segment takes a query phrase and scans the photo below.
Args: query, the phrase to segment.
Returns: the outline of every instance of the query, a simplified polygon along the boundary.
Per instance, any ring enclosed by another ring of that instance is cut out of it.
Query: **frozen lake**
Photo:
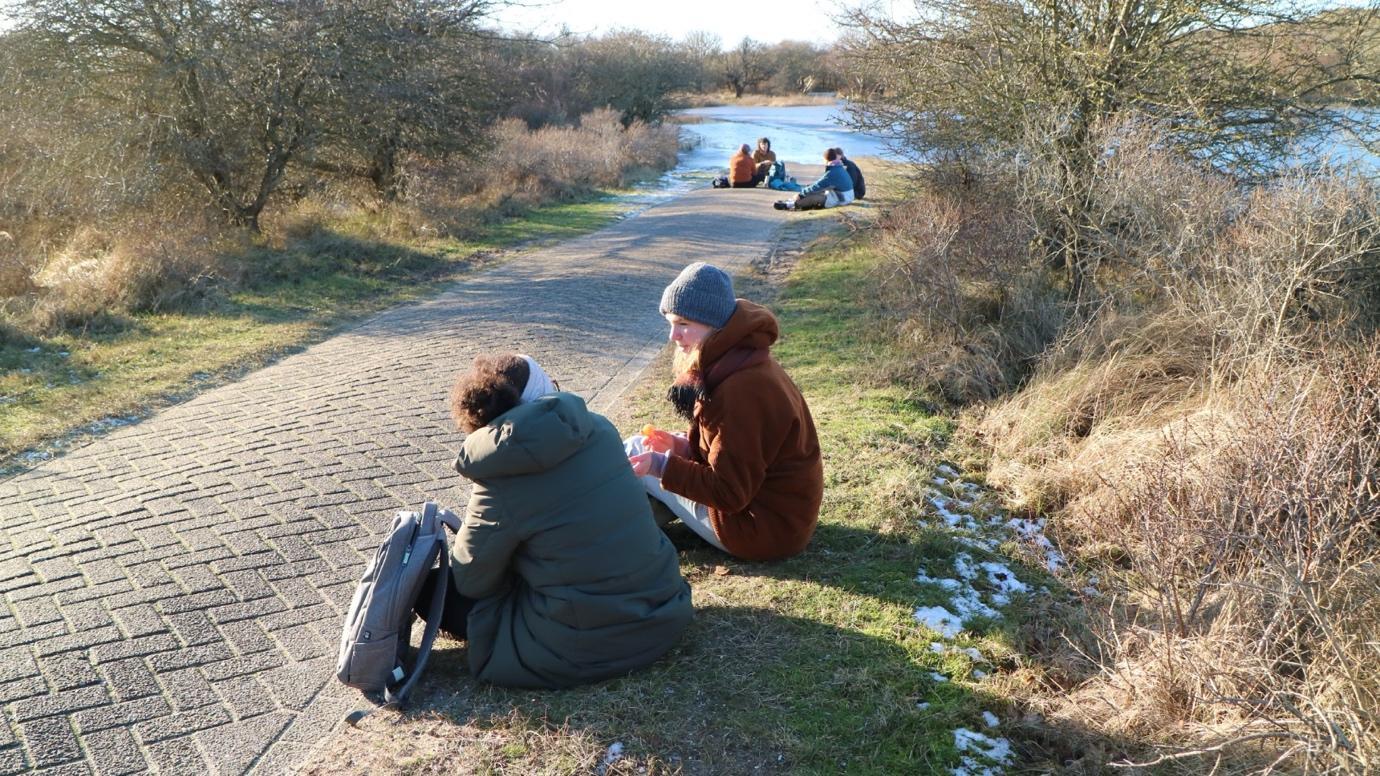
[[[881,138],[853,131],[842,125],[843,104],[823,105],[787,107],[748,107],[724,106],[681,110],[678,115],[692,117],[693,121],[682,126],[683,132],[698,139],[699,143],[692,151],[682,154],[679,167],[686,170],[715,170],[727,167],[728,159],[739,145],[746,143],[755,148],[759,137],[768,137],[779,159],[787,163],[821,164],[824,149],[841,146],[850,157],[866,157],[899,158],[885,147]]]

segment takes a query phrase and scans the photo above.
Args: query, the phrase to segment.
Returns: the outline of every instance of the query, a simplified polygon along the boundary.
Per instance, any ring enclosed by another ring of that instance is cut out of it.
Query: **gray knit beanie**
[[[686,267],[664,291],[660,304],[660,311],[663,315],[672,314],[717,328],[723,328],[736,309],[736,299],[733,291],[731,278],[721,269],[703,262],[697,262]]]

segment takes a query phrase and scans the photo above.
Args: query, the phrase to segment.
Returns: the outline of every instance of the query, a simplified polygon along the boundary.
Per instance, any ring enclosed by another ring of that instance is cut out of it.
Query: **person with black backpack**
[[[692,619],[691,591],[680,573],[677,552],[655,522],[643,487],[628,466],[620,436],[609,420],[589,410],[579,395],[563,393],[532,358],[515,354],[480,356],[455,385],[451,398],[452,416],[466,436],[454,466],[474,487],[452,547],[449,568],[451,585],[444,599],[441,629],[468,642],[468,664],[475,678],[507,687],[559,688],[618,676],[650,664],[672,647]],[[431,598],[424,593],[415,608],[425,618]]]

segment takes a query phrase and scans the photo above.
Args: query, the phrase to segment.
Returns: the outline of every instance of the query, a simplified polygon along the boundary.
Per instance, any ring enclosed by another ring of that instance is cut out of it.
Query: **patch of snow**
[[[983,602],[978,592],[969,586],[959,591],[951,598],[950,603],[957,614],[963,621],[976,617],[997,618],[1001,615],[997,610]]]
[[[995,738],[964,728],[954,730],[955,746],[962,754],[960,767],[952,769],[953,776],[999,776],[1004,770],[1003,766],[1009,764],[1013,756],[1009,740],[1002,738]]]
[[[999,720],[997,716],[989,711],[983,711],[982,715],[984,723],[988,728],[995,727],[999,724]]]
[[[1053,545],[1044,533],[1046,521],[1042,519],[1035,520],[1020,518],[1011,518],[1005,524],[1014,531],[1020,538],[1043,552],[1045,557],[1046,567],[1051,573],[1061,570],[1066,564],[1064,557]]]
[[[974,580],[978,577],[978,573],[971,556],[967,553],[957,553],[954,558],[954,564],[956,573],[964,580],[970,582]]]
[[[983,537],[978,537],[962,535],[956,535],[951,538],[956,541],[969,547],[975,549],[991,552],[995,551],[998,546],[998,542],[994,539]]]
[[[969,657],[973,661],[979,663],[987,662],[985,657],[975,647],[969,647],[958,650]]]
[[[927,710],[932,705],[928,702],[917,702],[916,707],[919,710]]]
[[[955,502],[951,499],[937,494],[929,496],[929,501],[939,517],[951,528],[959,528],[973,531],[976,527],[971,515],[965,513],[953,511],[948,507]]]
[[[928,645],[931,652],[938,654],[942,654],[946,652],[947,648],[939,642],[932,642]]]
[[[1019,580],[1013,571],[1004,564],[993,562],[984,562],[979,565],[986,573],[987,581],[996,590],[992,595],[993,602],[999,606],[1006,606],[1010,601],[1010,595],[1014,593],[1025,593],[1030,591],[1029,586]]]
[[[933,584],[950,591],[956,590],[962,587],[963,583],[958,580],[950,578],[936,578],[930,577],[923,572],[919,572],[916,577],[916,581],[923,584]]]
[[[981,680],[987,678],[988,674],[980,669],[973,669],[971,673],[975,680]]]
[[[43,349],[40,347],[33,347],[26,350],[26,352],[31,353],[40,353]]]
[[[951,466],[947,464],[940,464],[936,469],[937,472],[946,477],[953,478],[958,476],[959,472]]]
[[[602,761],[595,771],[601,776],[605,773],[609,767],[622,757],[625,745],[621,742],[613,742],[606,751]]]
[[[958,634],[962,628],[962,619],[941,606],[932,606],[930,607],[918,607],[913,614],[916,621],[933,631],[947,638],[952,638]]]
[[[89,433],[96,433],[105,431],[111,429],[130,425],[139,421],[139,416],[132,415],[123,417],[114,416],[98,419],[87,424],[82,428]]]
[[[944,683],[949,681],[948,677],[940,673],[936,672],[930,672],[931,679],[938,683]]]

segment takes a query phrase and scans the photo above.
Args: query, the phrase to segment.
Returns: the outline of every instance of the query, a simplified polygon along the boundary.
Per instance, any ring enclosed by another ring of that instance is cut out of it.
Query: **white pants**
[[[851,190],[840,193],[833,189],[826,190],[825,208],[830,208],[842,205],[851,204],[854,200],[854,192]]]
[[[647,475],[640,478],[648,495],[666,505],[676,517],[703,539],[720,550],[727,551],[715,533],[710,521],[707,507],[686,497],[668,491],[663,487],[659,478],[651,475]],[[625,452],[630,457],[646,451],[643,445],[644,439],[643,435],[635,435],[624,440]]]

